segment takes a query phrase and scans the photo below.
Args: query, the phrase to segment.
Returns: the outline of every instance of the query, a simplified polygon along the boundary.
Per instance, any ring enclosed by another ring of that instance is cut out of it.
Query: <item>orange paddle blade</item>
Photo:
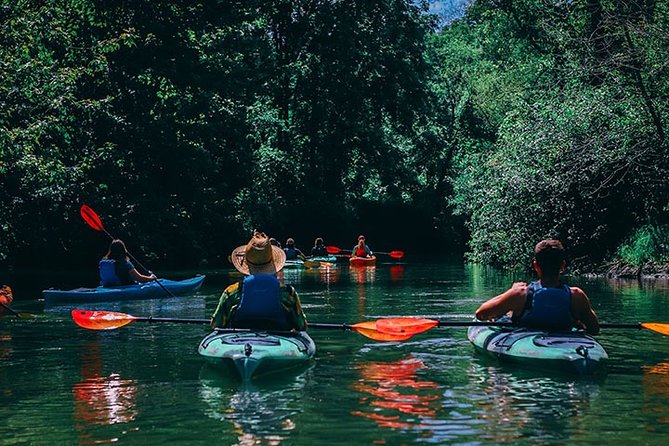
[[[105,311],[92,311],[76,309],[72,311],[72,317],[75,323],[81,327],[93,330],[110,330],[122,327],[132,322],[137,319],[136,317],[125,313]]]
[[[326,246],[326,251],[330,254],[338,254],[342,251],[339,247],[333,246]]]
[[[641,327],[650,330],[664,335],[669,336],[669,324],[663,323],[641,323]]]
[[[385,333],[377,330],[376,323],[375,321],[368,321],[366,322],[362,322],[351,325],[351,328],[360,334],[374,340],[381,341],[402,341],[410,338],[413,334],[401,334]]]
[[[387,318],[376,320],[376,329],[381,332],[391,334],[398,334],[396,335],[408,334],[412,336],[419,333],[422,333],[438,325],[438,321],[424,318],[406,317],[399,318]]]

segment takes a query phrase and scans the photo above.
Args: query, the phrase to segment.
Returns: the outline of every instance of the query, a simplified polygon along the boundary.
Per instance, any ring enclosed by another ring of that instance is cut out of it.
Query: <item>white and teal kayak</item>
[[[243,381],[247,381],[255,377],[280,371],[306,364],[315,354],[316,349],[315,344],[309,335],[305,331],[294,334],[284,334],[256,331],[249,331],[237,332],[225,329],[221,329],[211,333],[200,342],[198,349],[199,354],[215,365],[230,366],[236,370]]]
[[[333,255],[329,255],[327,256],[315,256],[310,258],[309,260],[313,262],[320,262],[330,264],[335,264],[337,261],[337,257]]]
[[[582,375],[592,375],[597,373],[608,358],[607,352],[595,339],[580,331],[566,332],[552,332],[523,328],[505,328],[485,326],[473,326],[468,329],[468,338],[477,349],[503,361]]]
[[[53,289],[43,290],[43,296],[47,305],[56,305],[60,303],[78,303],[112,301],[149,299],[170,297],[170,293],[175,296],[193,293],[199,290],[205,278],[204,274],[193,278],[177,281],[165,279],[154,280],[146,283],[114,287],[78,288],[70,290],[59,290]]]

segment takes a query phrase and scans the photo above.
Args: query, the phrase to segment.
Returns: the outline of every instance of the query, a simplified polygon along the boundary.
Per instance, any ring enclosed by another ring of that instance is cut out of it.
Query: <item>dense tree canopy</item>
[[[86,264],[105,250],[104,237],[87,229],[77,214],[82,202],[97,210],[112,233],[125,239],[155,264],[170,266],[222,265],[229,251],[257,227],[279,237],[296,236],[304,248],[318,235],[335,244],[350,243],[360,231],[385,246],[419,252],[461,249],[467,243],[471,260],[510,266],[525,262],[534,243],[541,237],[559,235],[582,262],[596,263],[652,244],[662,256],[669,222],[668,128],[669,8],[665,2],[618,0],[482,0],[472,2],[464,17],[439,28],[426,3],[404,0],[271,0],[265,1],[89,0],[1,1],[0,17],[0,262],[17,267]]]

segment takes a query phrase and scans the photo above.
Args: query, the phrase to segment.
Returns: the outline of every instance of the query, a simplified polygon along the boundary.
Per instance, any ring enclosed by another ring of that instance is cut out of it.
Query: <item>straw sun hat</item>
[[[268,237],[263,232],[254,231],[253,237],[246,245],[242,245],[236,248],[232,251],[231,258],[232,263],[237,270],[246,275],[262,273],[269,274],[274,274],[282,269],[286,260],[285,252],[281,249],[271,244]]]

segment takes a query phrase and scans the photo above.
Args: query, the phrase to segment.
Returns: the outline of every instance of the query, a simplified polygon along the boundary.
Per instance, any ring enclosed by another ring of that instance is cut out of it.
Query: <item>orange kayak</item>
[[[359,257],[353,256],[349,258],[350,267],[351,266],[374,266],[376,263],[376,256],[364,257]]]

